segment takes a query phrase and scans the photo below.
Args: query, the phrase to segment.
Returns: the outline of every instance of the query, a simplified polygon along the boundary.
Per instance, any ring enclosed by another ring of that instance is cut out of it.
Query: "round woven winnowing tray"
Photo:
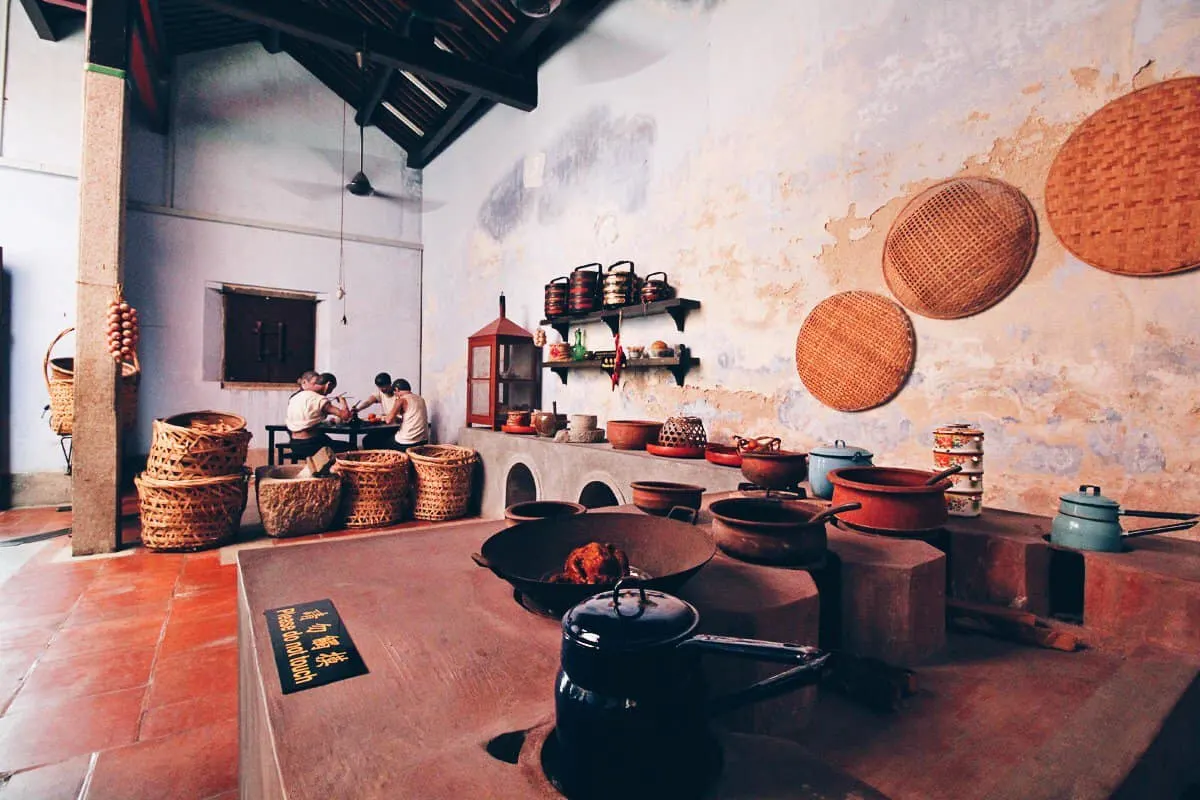
[[[797,339],[795,355],[798,373],[806,388],[823,404],[840,411],[861,411],[881,405],[896,395],[911,372],[915,354],[915,335],[910,321],[904,310],[894,302],[880,295],[862,291],[850,291],[834,295],[820,302],[805,319]]]
[[[1046,209],[1052,229],[1065,246],[1082,261],[1109,272],[1137,276],[1166,274],[1200,266],[1200,77],[1168,80],[1128,94],[1105,105],[1077,128],[1058,153],[1050,169],[1046,189]]]
[[[1008,184],[991,179],[968,177],[948,180],[926,189],[906,205],[890,229],[884,248],[883,271],[887,284],[899,302],[913,312],[932,318],[953,319],[975,314],[999,302],[1023,279],[1033,260],[1037,238],[1036,214],[1020,190]]]

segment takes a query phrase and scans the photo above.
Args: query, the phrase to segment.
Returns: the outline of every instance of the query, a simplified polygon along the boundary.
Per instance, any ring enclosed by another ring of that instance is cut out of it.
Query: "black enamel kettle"
[[[719,774],[720,754],[707,722],[714,715],[756,701],[764,700],[819,681],[829,654],[805,645],[695,634],[700,615],[692,605],[669,594],[636,586],[627,578],[608,591],[589,598],[567,612],[562,623],[561,664],[555,687],[555,739],[559,764],[558,781],[569,797],[589,797],[594,788],[606,797],[697,797]],[[792,665],[788,670],[728,695],[709,697],[699,662],[704,651]]]

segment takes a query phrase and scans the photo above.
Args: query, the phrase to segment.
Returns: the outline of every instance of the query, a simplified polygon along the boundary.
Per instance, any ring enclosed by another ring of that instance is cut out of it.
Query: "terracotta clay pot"
[[[505,517],[509,526],[521,523],[546,519],[568,517],[586,513],[587,507],[577,503],[562,501],[530,501],[511,505],[505,509]]]
[[[742,462],[741,469],[744,476],[755,485],[765,488],[779,490],[787,489],[803,481],[807,475],[807,453],[780,450],[774,451],[741,451]]]
[[[853,502],[862,503],[861,509],[840,514],[839,518],[852,526],[881,531],[906,532],[928,531],[942,526],[947,520],[945,492],[952,484],[945,478],[930,486],[925,483],[937,474],[920,470],[879,467],[847,467],[830,471],[829,478],[834,487],[832,502],[837,505]]]
[[[714,518],[712,529],[718,547],[727,554],[748,562],[778,565],[803,566],[819,564],[825,556],[827,541],[825,520],[837,513],[855,509],[856,505],[826,508],[824,504],[756,498],[732,498],[713,502],[709,509]]]
[[[606,430],[608,438],[614,449],[623,450],[645,450],[647,443],[657,441],[664,423],[642,420],[619,420],[608,422]]]
[[[694,485],[655,481],[632,482],[632,500],[634,505],[646,513],[658,516],[665,516],[674,508],[679,506],[699,510],[701,503],[701,497],[706,488]]]

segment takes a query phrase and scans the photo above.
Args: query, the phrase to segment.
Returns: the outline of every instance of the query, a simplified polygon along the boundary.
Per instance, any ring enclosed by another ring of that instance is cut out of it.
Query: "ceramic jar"
[[[940,470],[959,464],[963,471],[949,477],[952,484],[945,494],[948,513],[953,516],[976,517],[982,513],[983,481],[984,433],[978,426],[966,423],[954,423],[937,428],[933,433],[934,445],[933,454],[934,468]]]
[[[820,446],[812,449],[809,454],[808,478],[812,493],[816,497],[828,500],[833,496],[833,486],[827,476],[831,470],[851,466],[873,466],[873,454],[864,448],[848,445],[842,440],[838,439],[831,445]]]

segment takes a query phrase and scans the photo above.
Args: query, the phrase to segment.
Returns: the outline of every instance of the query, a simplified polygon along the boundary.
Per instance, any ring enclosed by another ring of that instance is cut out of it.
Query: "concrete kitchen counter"
[[[509,586],[468,559],[498,523],[482,522],[346,540],[249,551],[239,553],[241,785],[243,798],[550,798],[555,794],[531,763],[530,747],[552,716],[552,680],[558,664],[558,624],[518,607]],[[976,637],[953,637],[945,657],[918,670],[920,691],[905,710],[879,716],[822,691],[806,728],[787,739],[726,733],[727,769],[716,797],[878,797],[867,785],[895,798],[1176,796],[1200,765],[1192,732],[1200,715],[1196,663],[1183,657],[1149,651],[1124,657],[1094,651],[1069,654],[1031,649]],[[264,610],[326,598],[333,600],[370,673],[283,696],[267,633]],[[763,596],[793,594],[799,620],[812,598],[800,571],[739,567],[763,571]],[[517,765],[494,759],[483,747],[493,736],[517,730],[532,730]],[[719,579],[726,565],[718,559],[695,578]]]

